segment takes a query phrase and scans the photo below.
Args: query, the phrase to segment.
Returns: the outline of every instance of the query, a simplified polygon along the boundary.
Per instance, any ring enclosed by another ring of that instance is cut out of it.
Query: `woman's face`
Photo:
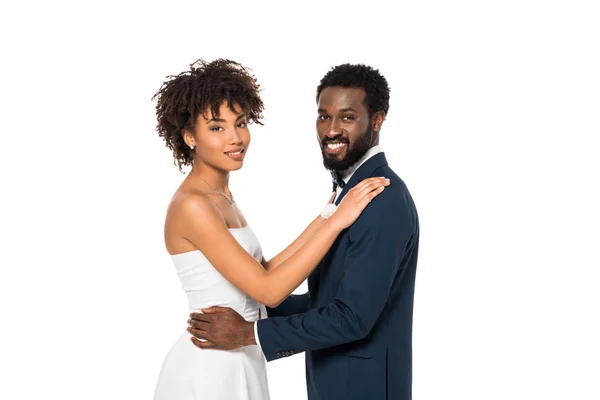
[[[230,109],[225,101],[220,106],[218,116],[213,117],[210,109],[206,110],[197,117],[195,130],[194,134],[185,130],[184,137],[187,144],[194,146],[194,162],[201,162],[218,170],[227,171],[237,170],[241,168],[251,139],[246,115],[236,103]]]

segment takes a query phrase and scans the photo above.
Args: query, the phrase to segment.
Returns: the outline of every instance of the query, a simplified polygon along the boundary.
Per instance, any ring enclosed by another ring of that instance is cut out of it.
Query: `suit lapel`
[[[334,204],[338,205],[349,190],[361,181],[372,176],[373,172],[378,168],[388,165],[384,152],[377,154],[369,159],[360,166],[354,173],[349,181],[344,187],[342,191],[336,200]]]

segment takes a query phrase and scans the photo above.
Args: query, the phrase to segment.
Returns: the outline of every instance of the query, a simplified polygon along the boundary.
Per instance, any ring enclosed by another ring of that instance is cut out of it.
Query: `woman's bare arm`
[[[169,215],[179,223],[178,231],[182,232],[182,236],[200,250],[217,270],[231,283],[259,302],[271,307],[275,307],[303,282],[314,269],[330,248],[341,231],[352,224],[372,199],[380,193],[387,184],[382,178],[370,178],[361,182],[349,191],[333,216],[323,222],[319,228],[300,246],[274,269],[268,271],[243,248],[230,233],[220,212],[215,205],[200,195],[190,195],[181,200],[172,210],[175,215]]]
[[[210,202],[200,195],[189,195],[173,210],[177,215],[170,216],[182,222],[180,227],[183,231],[183,236],[202,252],[215,268],[231,283],[259,302],[270,307],[275,307],[303,282],[322,259],[344,227],[331,220],[324,221],[316,232],[301,246],[275,269],[268,271],[245,250],[230,233],[218,209]]]
[[[326,220],[320,216],[319,216],[313,220],[297,239],[288,246],[281,252],[272,258],[268,261],[264,260],[262,264],[268,272],[269,271],[274,269],[293,254],[305,244],[318,230],[323,224]]]
[[[288,246],[281,252],[268,261],[263,258],[262,264],[267,270],[271,270],[275,268],[288,258],[307,242],[310,237],[312,237],[325,221],[320,215],[314,219],[295,241]],[[332,203],[336,195],[335,191],[330,198],[329,203]]]

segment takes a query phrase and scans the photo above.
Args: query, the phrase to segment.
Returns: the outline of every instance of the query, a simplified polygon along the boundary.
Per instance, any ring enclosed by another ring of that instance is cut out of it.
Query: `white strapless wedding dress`
[[[265,357],[258,346],[248,346],[232,351],[201,349],[194,346],[190,339],[191,335],[185,330],[168,353],[163,363],[155,392],[154,400],[268,400],[269,396]],[[197,250],[171,256],[183,287],[187,295],[190,312],[201,312],[200,309],[216,305],[231,307],[249,321],[255,321],[260,318],[266,318],[266,308],[248,296],[228,281],[215,269],[201,252]],[[260,263],[262,259],[262,251],[257,238],[249,227],[229,230],[243,248]]]

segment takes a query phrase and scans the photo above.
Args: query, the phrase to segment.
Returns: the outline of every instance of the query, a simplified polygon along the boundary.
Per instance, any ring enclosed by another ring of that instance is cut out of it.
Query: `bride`
[[[259,94],[259,86],[251,73],[241,65],[230,60],[218,59],[211,62],[199,60],[190,65],[190,69],[178,75],[169,77],[156,94],[157,131],[173,154],[177,167],[191,166],[191,170],[175,193],[168,207],[164,228],[165,243],[188,299],[190,312],[198,312],[201,308],[216,305],[231,307],[249,321],[267,317],[264,305],[275,307],[303,282],[322,259],[341,231],[351,225],[370,201],[389,184],[382,178],[367,178],[346,195],[333,214],[324,213],[313,220],[299,237],[282,252],[270,260],[264,260],[258,240],[247,223],[228,186],[230,172],[241,168],[250,143],[249,122],[261,123],[263,104]],[[155,400],[235,399],[240,400],[269,400],[265,358],[258,346],[249,346],[233,351],[199,349],[190,341],[191,335],[185,330],[169,351],[163,363],[155,392]]]

